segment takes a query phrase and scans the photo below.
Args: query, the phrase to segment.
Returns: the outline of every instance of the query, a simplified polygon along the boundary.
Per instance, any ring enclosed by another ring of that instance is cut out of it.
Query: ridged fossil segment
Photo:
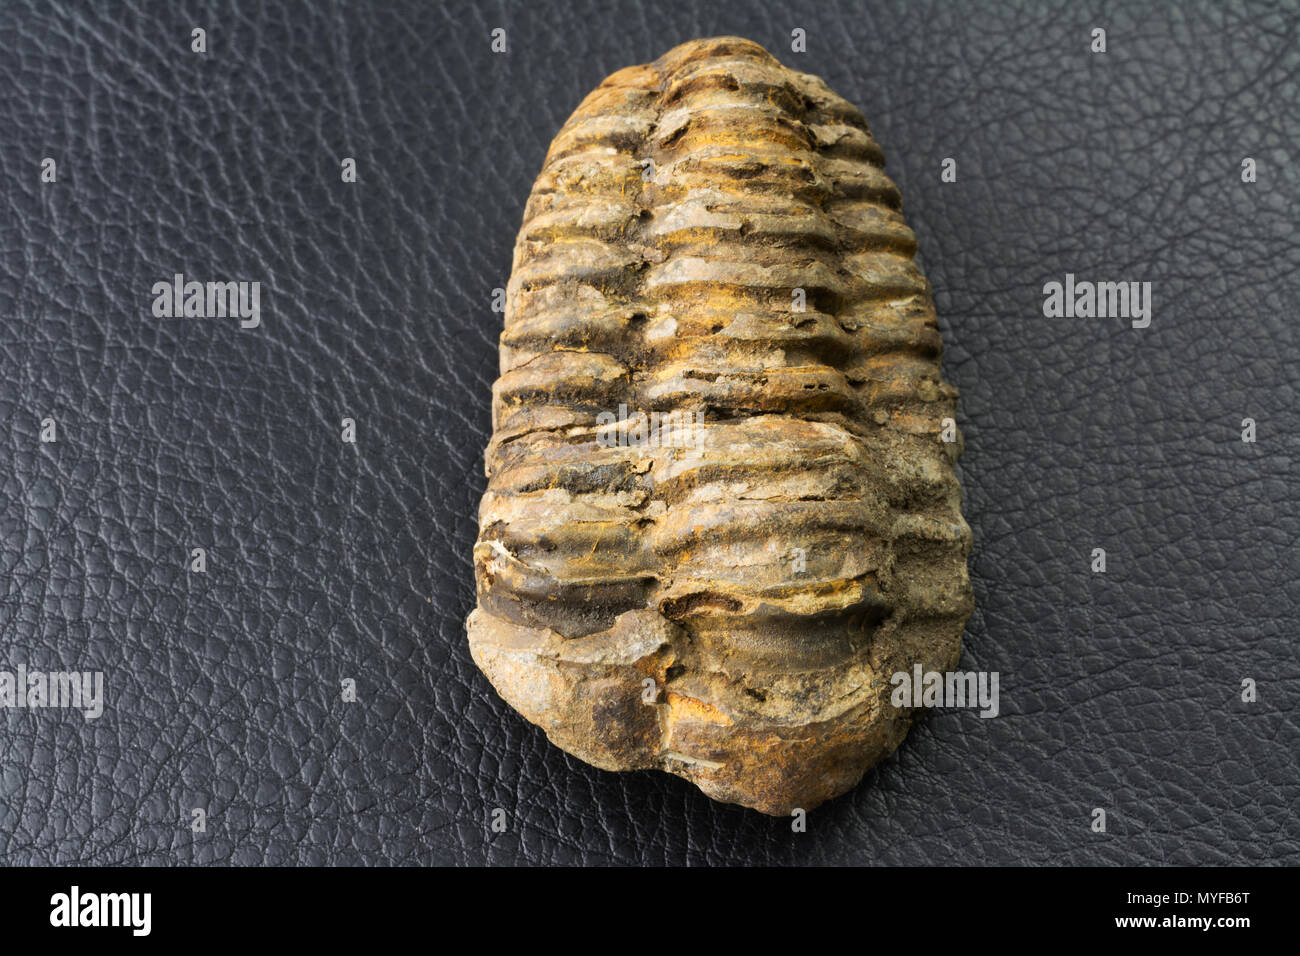
[[[812,76],[788,70],[754,42],[730,37],[684,43],[651,64],[620,70],[591,93],[557,134],[527,204],[509,285],[475,562],[479,603],[467,622],[473,658],[502,696],[567,752],[606,770],[657,768],[686,777],[713,798],[783,815],[845,792],[903,740],[914,712],[891,705],[893,673],[954,669],[973,600],[965,563],[971,540],[953,467],[960,445],[941,440],[942,419],[954,416],[956,391],[940,380],[941,341],[929,287],[912,262],[916,238],[903,221],[899,191],[882,170],[883,156],[860,112]],[[612,442],[598,415],[698,412],[692,443],[673,440],[688,429],[669,423],[650,442]]]

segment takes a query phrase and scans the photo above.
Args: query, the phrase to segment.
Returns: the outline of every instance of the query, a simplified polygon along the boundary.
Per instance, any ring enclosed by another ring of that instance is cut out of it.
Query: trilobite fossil
[[[653,63],[616,71],[588,96],[556,136],[526,206],[509,282],[474,563],[479,603],[467,621],[472,656],[502,697],[564,750],[605,770],[657,768],[685,777],[711,797],[779,815],[810,808],[855,786],[867,769],[899,746],[916,712],[891,702],[892,674],[955,668],[973,600],[966,564],[971,541],[956,477],[955,390],[940,379],[941,339],[928,283],[914,265],[915,238],[901,215],[901,199],[862,114],[814,76],[789,70],[751,40],[729,37],[684,43]]]

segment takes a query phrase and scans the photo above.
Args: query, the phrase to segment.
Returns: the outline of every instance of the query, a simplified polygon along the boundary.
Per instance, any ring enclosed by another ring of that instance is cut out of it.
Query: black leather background
[[[1300,11],[1295,3],[630,3],[84,4],[25,1],[0,7],[0,666],[105,671],[108,705],[98,722],[67,712],[0,711],[0,863],[308,864],[1300,863],[1300,764],[1296,478],[1300,263]],[[861,106],[885,149],[936,296],[967,447],[962,466],[978,609],[967,631],[964,666],[1000,672],[1002,715],[936,711],[855,791],[810,814],[808,830],[709,800],[668,775],[601,773],[563,755],[497,698],[468,657],[463,622],[474,600],[470,563],[501,317],[490,310],[492,288],[505,285],[524,202],[550,139],[586,92],[614,69],[652,59],[680,41],[728,32],[751,37]],[[194,279],[262,281],[262,328],[241,332],[233,320],[154,319],[151,286],[179,271]],[[1117,319],[1044,319],[1041,286],[1063,276],[1153,282],[1154,321],[1142,332]],[[208,548],[208,574],[186,571],[191,547]],[[1108,54],[1087,52],[1092,26],[1108,29]],[[209,54],[189,52],[192,27],[208,29]],[[341,157],[358,158],[359,183],[340,182]],[[509,54],[489,52],[493,27],[508,29]],[[1108,574],[1090,573],[1091,548],[1108,550]],[[58,183],[40,184],[42,157],[57,158]],[[358,421],[357,446],[339,441],[342,417]],[[44,417],[58,420],[58,443],[37,441]],[[789,53],[793,27],[807,30],[808,53]],[[1258,183],[1240,182],[1244,156],[1258,160]],[[340,680],[357,680],[360,702],[341,702]],[[1258,443],[1239,441],[1245,416],[1258,420]],[[1258,703],[1240,702],[1242,678],[1258,681]],[[190,832],[193,807],[208,810],[207,833]],[[958,182],[940,183],[940,162],[957,159]],[[1107,833],[1090,830],[1093,807],[1107,809]],[[507,832],[489,831],[492,809],[505,810]]]

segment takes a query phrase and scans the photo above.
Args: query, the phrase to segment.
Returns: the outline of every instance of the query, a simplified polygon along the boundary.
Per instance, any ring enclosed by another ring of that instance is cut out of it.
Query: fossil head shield
[[[502,697],[565,751],[606,770],[657,768],[685,777],[711,797],[777,815],[812,807],[847,790],[903,740],[916,712],[891,701],[891,674],[955,668],[973,601],[966,565],[971,540],[953,467],[961,445],[953,422],[957,392],[940,379],[942,343],[928,283],[914,266],[915,236],[902,219],[901,199],[863,115],[814,76],[792,71],[752,41],[726,36],[683,44],[652,63],[616,71],[587,96],[553,141],[526,206],[509,282],[475,559],[478,603],[467,624],[472,656]]]

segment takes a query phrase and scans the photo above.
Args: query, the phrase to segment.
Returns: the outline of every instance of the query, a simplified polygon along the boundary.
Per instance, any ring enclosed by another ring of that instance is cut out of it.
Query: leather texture
[[[0,668],[103,670],[107,702],[98,721],[55,709],[0,711],[0,862],[7,864],[1300,864],[1297,448],[1300,144],[1300,14],[1294,4],[932,3],[338,4],[19,3],[0,5],[0,151],[4,188],[0,243]],[[963,667],[1000,673],[1000,716],[936,710],[857,789],[809,814],[807,830],[708,798],[665,773],[605,774],[566,756],[498,699],[470,661],[463,623],[474,602],[471,561],[501,317],[491,310],[493,289],[505,286],[524,203],[552,135],[602,77],[697,36],[747,35],[861,107],[884,148],[939,308],[947,380],[957,385],[976,612],[966,632]],[[155,319],[150,288],[178,272],[198,281],[261,281],[261,327],[242,331],[234,319]],[[1043,285],[1065,277],[1152,282],[1152,323],[1043,317]],[[1108,53],[1089,53],[1092,27],[1106,28]],[[207,29],[208,53],[190,52],[192,28]],[[193,547],[207,549],[207,573],[188,570]],[[507,29],[508,53],[490,51],[493,28]],[[340,181],[345,156],[357,158],[358,182]],[[1258,182],[1241,182],[1242,158],[1257,160]],[[58,442],[39,442],[44,418],[56,419]],[[807,53],[790,52],[792,29],[807,31]],[[57,160],[57,183],[40,182],[45,156]],[[356,419],[356,445],[341,441],[342,418]],[[1107,550],[1106,574],[1089,570],[1095,547]],[[1240,441],[1244,417],[1257,421],[1258,442]],[[207,811],[206,833],[191,832],[192,808]],[[940,182],[945,157],[957,160],[957,182]],[[1257,681],[1258,701],[1241,701],[1242,679]]]

